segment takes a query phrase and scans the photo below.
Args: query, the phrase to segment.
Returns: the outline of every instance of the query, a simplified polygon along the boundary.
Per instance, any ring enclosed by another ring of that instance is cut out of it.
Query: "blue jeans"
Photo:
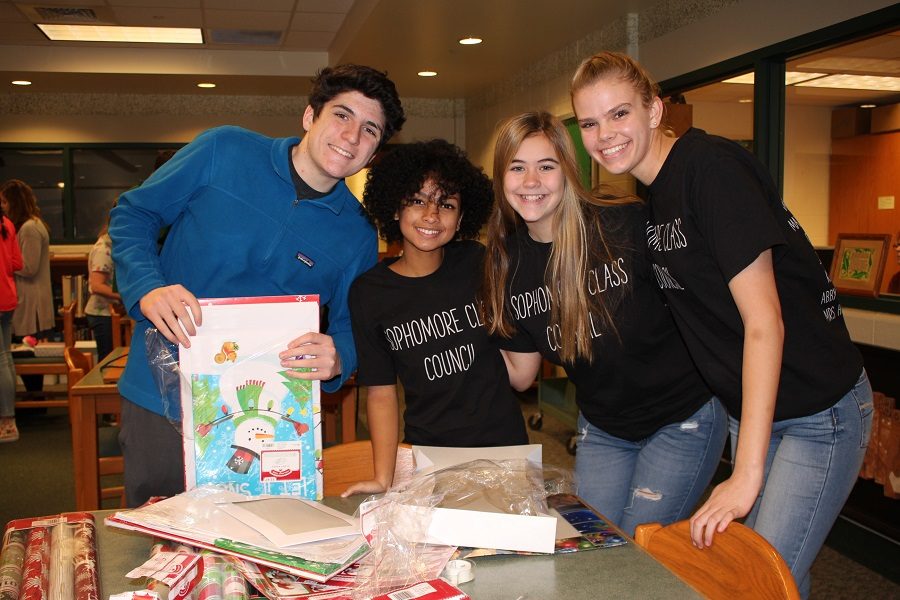
[[[688,517],[710,481],[721,457],[727,434],[727,413],[717,398],[713,398],[687,419],[662,427],[648,438],[634,442],[615,437],[590,424],[581,414],[578,418],[578,441],[575,470],[578,495],[631,536],[639,523],[659,522],[664,525]]]
[[[12,318],[14,311],[0,312],[0,417],[14,417],[15,411],[16,377],[14,362],[10,351],[12,335]]]
[[[774,422],[766,462],[763,488],[745,522],[769,541],[779,552],[790,568],[803,598],[808,597],[810,587],[809,570],[856,481],[870,438],[874,397],[864,370],[856,385],[832,407],[810,416]],[[730,417],[730,427],[733,457],[737,445],[739,421]]]

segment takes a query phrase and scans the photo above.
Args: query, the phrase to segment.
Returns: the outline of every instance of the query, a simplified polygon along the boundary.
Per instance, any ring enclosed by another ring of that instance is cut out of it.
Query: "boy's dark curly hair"
[[[324,105],[338,95],[345,92],[356,91],[380,103],[385,117],[384,130],[379,144],[385,144],[395,133],[399,131],[406,120],[399,96],[394,83],[388,78],[386,73],[366,66],[351,64],[346,64],[321,69],[312,80],[313,87],[309,95],[308,102],[313,109],[314,118],[318,118]]]
[[[433,179],[441,191],[448,196],[459,194],[462,220],[455,239],[470,239],[476,237],[490,214],[493,202],[493,196],[491,182],[481,169],[472,164],[460,148],[444,140],[436,139],[431,141],[406,144],[387,151],[368,172],[364,193],[364,204],[370,218],[376,226],[381,237],[388,243],[403,240],[399,224],[393,217],[403,208],[405,201],[414,196],[428,179]]]

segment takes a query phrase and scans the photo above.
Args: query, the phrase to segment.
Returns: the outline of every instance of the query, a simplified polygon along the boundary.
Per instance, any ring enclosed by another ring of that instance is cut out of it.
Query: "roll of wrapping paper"
[[[224,573],[223,584],[223,600],[247,600],[249,595],[246,582],[238,570],[230,563],[225,563],[223,566]]]
[[[225,561],[216,554],[206,550],[202,552],[203,575],[199,583],[194,595],[198,600],[223,600],[223,592],[225,569]]]
[[[74,593],[74,541],[73,528],[70,524],[62,522],[53,526],[50,535],[50,562],[48,592],[48,600],[72,600]]]
[[[6,537],[4,545],[0,554],[0,600],[18,600],[20,593],[27,535],[25,531],[9,531]]]
[[[75,593],[74,600],[98,600],[100,596],[99,579],[94,521],[82,521],[74,525],[75,550],[74,563],[74,589]]]
[[[19,600],[46,600],[49,582],[50,533],[48,527],[35,527],[29,530],[25,553],[25,558],[23,568],[23,578]]]

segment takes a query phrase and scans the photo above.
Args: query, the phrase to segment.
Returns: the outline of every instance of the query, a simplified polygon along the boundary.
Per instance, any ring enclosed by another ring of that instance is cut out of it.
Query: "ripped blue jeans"
[[[870,439],[873,414],[873,392],[864,370],[856,385],[832,407],[810,416],[778,421],[773,424],[765,468],[765,482],[755,503],[744,523],[765,537],[781,554],[795,578],[802,598],[807,598],[810,590],[809,570],[855,483]],[[731,441],[734,455],[738,441],[739,421],[730,417]]]
[[[688,517],[710,481],[720,460],[728,432],[727,413],[717,398],[713,398],[691,416],[683,421],[664,426],[645,439],[633,442],[610,435],[591,424],[580,413],[578,419],[578,442],[575,466],[578,495],[631,536],[639,523],[659,522],[664,525]]]

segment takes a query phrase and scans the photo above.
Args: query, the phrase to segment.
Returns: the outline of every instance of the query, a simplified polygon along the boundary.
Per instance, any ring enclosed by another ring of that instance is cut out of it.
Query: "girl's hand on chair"
[[[761,486],[761,481],[757,482],[752,478],[733,476],[716,486],[708,499],[696,512],[690,519],[691,535],[693,544],[701,549],[712,545],[714,534],[724,532],[730,522],[745,516],[750,512],[757,497]]]

